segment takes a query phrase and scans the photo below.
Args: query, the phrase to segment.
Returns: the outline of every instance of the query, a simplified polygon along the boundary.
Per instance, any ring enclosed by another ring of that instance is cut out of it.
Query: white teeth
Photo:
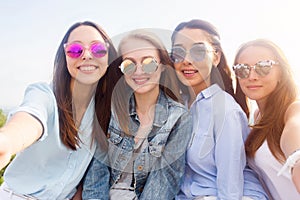
[[[134,81],[138,83],[147,81],[149,79],[134,79]]]
[[[187,74],[191,74],[196,72],[193,70],[184,70],[183,73]]]
[[[96,69],[96,67],[94,66],[80,66],[79,69],[83,71],[91,71]]]

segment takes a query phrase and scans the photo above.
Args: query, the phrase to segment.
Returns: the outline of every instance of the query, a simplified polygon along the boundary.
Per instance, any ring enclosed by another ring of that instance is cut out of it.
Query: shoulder
[[[25,91],[25,95],[29,95],[33,97],[33,98],[37,96],[35,95],[45,96],[54,97],[53,89],[51,84],[44,82],[35,82],[37,83],[33,83],[29,85],[28,85]]]
[[[44,82],[37,82],[35,83],[29,84],[26,89],[26,91],[29,90],[34,90],[43,92],[52,93],[53,93],[53,91],[52,84],[51,84]]]
[[[188,112],[188,108],[187,108],[181,103],[176,101],[169,97],[170,96],[165,95],[167,102],[168,108],[172,111],[174,110],[178,110],[182,112]]]
[[[240,106],[232,96],[228,93],[222,90],[220,90],[215,96],[213,102],[214,100],[213,105],[219,109],[223,110],[224,109],[227,114],[228,112],[228,114],[234,111],[237,112],[243,112],[243,111]]]
[[[297,100],[290,104],[286,111],[285,116],[285,121],[290,120],[288,119],[293,118],[295,117],[300,118],[300,100]]]

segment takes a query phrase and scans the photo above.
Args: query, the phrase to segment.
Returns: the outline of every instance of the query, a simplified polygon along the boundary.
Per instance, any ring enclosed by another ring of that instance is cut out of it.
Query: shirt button
[[[136,168],[140,171],[143,169],[143,166],[140,165]]]

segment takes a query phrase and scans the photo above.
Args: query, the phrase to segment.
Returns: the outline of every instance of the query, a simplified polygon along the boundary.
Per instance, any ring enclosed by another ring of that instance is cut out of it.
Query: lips
[[[150,78],[142,77],[138,77],[140,78],[132,78],[132,80],[136,83],[134,84],[141,85],[142,85],[146,83]]]
[[[255,90],[260,88],[263,86],[259,85],[249,85],[248,84],[247,89],[251,90]]]
[[[197,72],[198,74],[198,70],[192,69],[186,69],[181,71],[184,76],[187,77],[191,77],[195,75]]]

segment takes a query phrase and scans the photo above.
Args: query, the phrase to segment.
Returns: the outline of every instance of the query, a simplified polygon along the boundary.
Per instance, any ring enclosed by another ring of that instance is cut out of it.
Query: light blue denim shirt
[[[244,141],[249,133],[249,129],[246,115],[232,97],[224,91],[216,84],[214,84],[197,95],[196,99],[191,106],[191,111],[193,118],[193,135],[192,142],[187,151],[187,161],[186,172],[180,193],[175,199],[192,199],[198,196],[215,196],[219,199],[234,200],[241,200],[243,195],[251,197],[255,199],[265,199],[265,194],[255,175],[252,170],[246,167],[246,158],[244,146]],[[244,185],[244,175],[245,177],[245,188]]]
[[[17,193],[31,195],[42,200],[61,200],[72,197],[76,191],[76,187],[82,178],[93,156],[96,147],[95,143],[91,144],[92,125],[94,116],[94,99],[92,99],[83,117],[79,130],[79,136],[81,141],[80,148],[74,151],[66,147],[61,141],[59,131],[59,124],[58,111],[55,97],[52,90],[52,85],[45,83],[37,83],[28,86],[25,92],[24,100],[18,108],[10,113],[11,114],[21,111],[27,112],[37,118],[42,124],[44,131],[40,139],[17,155],[5,171],[4,180],[8,187]]]
[[[134,181],[135,181],[134,188],[139,200],[147,199],[164,200],[173,199],[179,190],[181,181],[184,173],[185,163],[185,155],[186,149],[191,137],[192,129],[192,125],[191,116],[186,108],[182,105],[174,101],[168,97],[161,91],[155,109],[155,115],[152,128],[147,138],[149,146],[142,151],[136,158],[133,165]],[[109,135],[110,133],[109,143],[108,158],[111,171],[110,186],[119,180],[121,175],[130,159],[133,151],[135,142],[133,136],[125,135],[120,128],[115,116],[112,116],[109,127]],[[130,98],[130,108],[129,112],[130,122],[129,128],[132,133],[136,133],[139,127],[139,120],[136,111],[134,97]],[[95,184],[94,191],[89,190],[90,193],[85,192],[84,199],[105,199],[109,196],[100,196],[107,192],[102,191],[105,186],[96,185],[100,188],[98,190]],[[95,173],[93,174],[100,178],[91,177],[93,173],[90,173],[91,170],[102,171],[98,169],[104,166],[99,162],[92,167],[88,171],[85,183],[91,186],[94,185],[87,181],[105,182],[107,176],[100,181],[101,177]],[[106,170],[106,168],[101,169]]]

